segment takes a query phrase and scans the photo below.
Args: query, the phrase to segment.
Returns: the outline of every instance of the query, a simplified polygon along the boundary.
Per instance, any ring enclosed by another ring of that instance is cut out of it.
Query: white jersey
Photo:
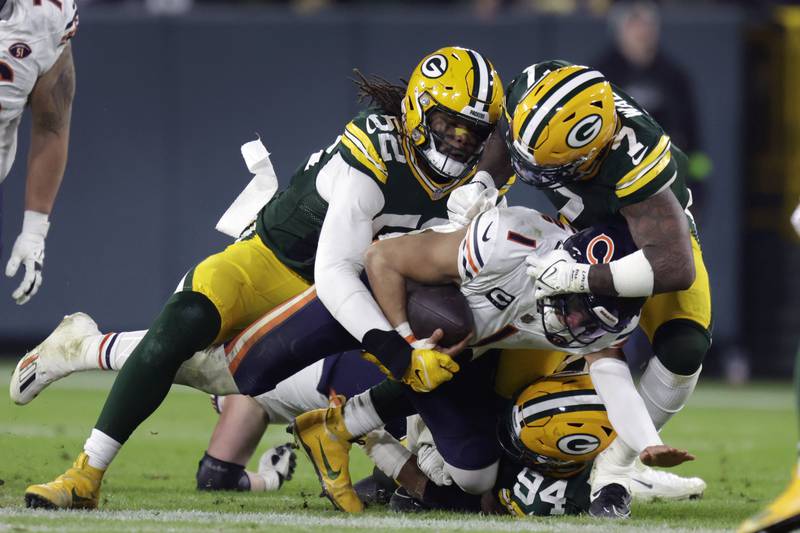
[[[8,0],[3,11],[11,11],[6,19],[0,21],[0,184],[5,179],[14,162],[17,140],[17,131],[25,106],[37,80],[53,66],[63,50],[66,43],[74,35],[78,24],[75,0]]]
[[[577,348],[563,348],[550,343],[546,337],[541,316],[536,304],[533,280],[527,275],[525,257],[531,254],[543,255],[553,250],[573,233],[561,224],[549,217],[531,209],[516,206],[512,207],[498,207],[481,214],[472,221],[460,246],[458,262],[462,293],[466,298],[474,316],[476,342],[472,344],[473,348],[504,348],[557,350],[579,355],[585,355],[611,346],[625,338],[635,328],[638,321],[634,320],[626,330],[618,334],[607,333],[588,346]]]

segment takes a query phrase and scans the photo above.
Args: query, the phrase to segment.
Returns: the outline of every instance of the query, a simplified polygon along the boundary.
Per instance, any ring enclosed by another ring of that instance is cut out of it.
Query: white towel
[[[217,230],[237,239],[241,234],[254,220],[263,206],[270,200],[277,190],[278,186],[278,181],[267,151],[260,139],[256,139],[241,146],[241,152],[248,169],[255,176],[226,211],[215,226]]]

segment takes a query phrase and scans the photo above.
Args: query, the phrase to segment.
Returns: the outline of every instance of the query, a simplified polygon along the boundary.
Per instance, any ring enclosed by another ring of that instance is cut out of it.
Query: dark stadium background
[[[347,2],[302,14],[289,2],[200,3],[180,16],[155,16],[137,2],[80,2],[80,26],[74,45],[77,80],[69,163],[47,241],[44,282],[39,294],[23,308],[9,298],[16,283],[0,277],[0,353],[18,356],[41,339],[67,313],[81,310],[92,314],[104,330],[145,328],[187,269],[203,257],[222,248],[229,239],[213,230],[217,219],[250,179],[239,152],[240,144],[261,135],[283,184],[305,156],[331,143],[357,108],[351,68],[393,79],[407,75],[424,53],[451,43],[477,48],[493,60],[505,83],[530,63],[553,57],[585,64],[611,40],[605,19],[580,2],[566,15],[530,10],[502,1],[493,16],[477,15],[469,2]],[[799,245],[786,221],[800,194],[800,157],[800,109],[791,96],[799,85],[800,30],[780,8],[757,2],[663,2],[662,46],[688,71],[697,102],[701,144],[713,162],[700,236],[712,282],[715,328],[714,346],[706,364],[710,372],[729,372],[747,361],[755,373],[788,377],[800,335]],[[28,124],[21,130],[17,161],[4,185],[3,266],[20,227]],[[540,194],[520,183],[511,192],[511,201],[550,210]]]

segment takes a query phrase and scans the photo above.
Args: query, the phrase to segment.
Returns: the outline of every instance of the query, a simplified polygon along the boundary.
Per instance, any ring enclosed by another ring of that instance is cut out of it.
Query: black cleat
[[[610,483],[591,494],[592,500],[588,512],[590,516],[601,518],[626,519],[630,517],[631,511],[630,509],[631,497],[630,493],[621,485],[616,483]]]
[[[384,505],[388,504],[393,493],[397,488],[397,484],[376,467],[371,475],[355,483],[353,487],[359,497],[365,504],[372,505]]]
[[[429,507],[409,494],[404,487],[399,487],[391,496],[389,503],[389,507],[392,511],[404,513],[409,513],[424,512],[429,510]]]

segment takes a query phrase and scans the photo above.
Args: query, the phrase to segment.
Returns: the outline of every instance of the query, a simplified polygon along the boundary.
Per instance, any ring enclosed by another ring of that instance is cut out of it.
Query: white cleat
[[[9,390],[10,397],[17,405],[25,405],[35,398],[39,393],[51,383],[68,375],[76,370],[83,369],[86,365],[83,361],[83,343],[89,336],[99,336],[100,332],[94,320],[86,314],[79,312],[65,317],[46,339],[23,357],[17,365],[12,375]]]
[[[707,486],[704,480],[698,477],[682,477],[667,471],[658,470],[645,466],[637,457],[630,475],[631,480],[630,487],[634,500],[646,502],[657,499],[671,501],[701,498]]]

